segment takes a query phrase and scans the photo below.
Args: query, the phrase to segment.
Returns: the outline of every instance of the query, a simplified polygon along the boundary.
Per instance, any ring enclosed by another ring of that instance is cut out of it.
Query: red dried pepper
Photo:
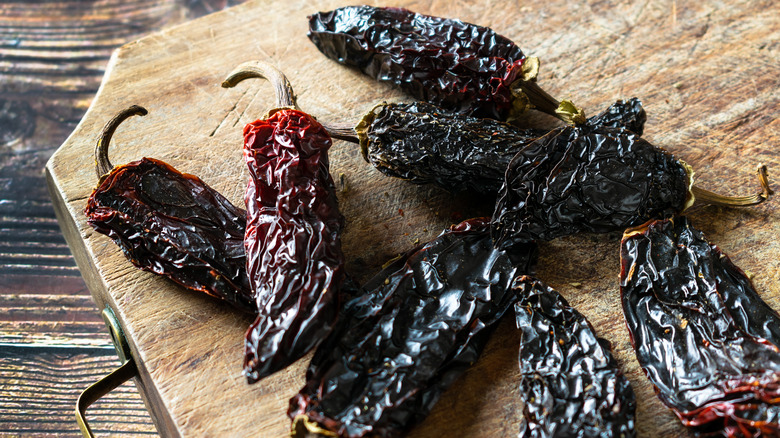
[[[281,72],[264,63],[248,63],[240,66],[223,82],[223,87],[232,87],[245,78],[260,77],[268,79],[277,87],[278,109],[272,110],[267,118],[250,123],[244,128],[244,157],[249,168],[250,178],[245,197],[247,208],[247,227],[245,239],[247,270],[259,315],[246,334],[244,371],[250,384],[283,368],[301,357],[327,336],[335,323],[338,309],[338,294],[345,279],[344,258],[340,243],[340,235],[344,227],[344,218],[339,212],[333,181],[329,173],[327,152],[332,143],[327,131],[309,115],[296,109],[290,84]]]

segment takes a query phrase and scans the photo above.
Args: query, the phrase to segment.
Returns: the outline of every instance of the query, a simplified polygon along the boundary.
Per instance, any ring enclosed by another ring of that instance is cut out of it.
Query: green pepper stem
[[[534,81],[524,81],[520,80],[513,84],[516,99],[518,94],[523,94],[534,108],[551,115],[569,124],[583,124],[586,120],[583,110],[567,100],[559,101],[553,97],[544,90]]]
[[[278,68],[268,63],[261,61],[251,61],[243,63],[236,67],[221,84],[223,88],[232,88],[245,79],[250,78],[263,78],[269,81],[275,89],[275,94],[277,99],[276,108],[284,107],[297,108],[294,93],[292,87],[287,78]]]
[[[709,204],[731,207],[743,207],[757,205],[766,201],[774,193],[769,186],[768,179],[768,173],[766,165],[759,165],[757,171],[759,180],[761,187],[761,192],[756,194],[747,196],[731,197],[717,194],[713,192],[694,186],[690,189],[696,201]]]
[[[122,122],[128,118],[136,115],[145,116],[148,112],[145,108],[136,105],[132,105],[116,115],[105,125],[97,142],[95,152],[95,158],[96,172],[98,180],[109,173],[114,168],[110,162],[108,156],[108,150],[111,139],[115,131]]]
[[[509,85],[513,96],[513,107],[510,113],[510,119],[516,118],[528,109],[533,108],[553,116],[569,124],[583,124],[586,120],[583,110],[577,107],[570,101],[558,101],[539,86],[536,82],[541,62],[535,57],[529,57],[522,63],[522,76]]]

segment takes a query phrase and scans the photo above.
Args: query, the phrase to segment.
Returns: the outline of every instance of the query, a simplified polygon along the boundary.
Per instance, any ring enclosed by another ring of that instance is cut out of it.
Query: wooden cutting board
[[[285,414],[289,398],[302,386],[308,357],[256,385],[248,385],[241,374],[242,340],[250,319],[211,299],[188,292],[166,280],[134,268],[107,237],[94,233],[86,224],[82,209],[96,182],[92,154],[99,131],[111,116],[132,103],[148,107],[149,115],[128,120],[118,129],[109,155],[119,165],[145,156],[164,160],[181,171],[196,174],[239,206],[248,176],[241,155],[243,125],[261,116],[273,103],[272,88],[263,80],[248,80],[231,90],[220,89],[220,81],[239,63],[260,58],[272,62],[290,76],[300,107],[326,122],[354,123],[377,102],[408,99],[403,94],[323,57],[307,39],[307,14],[352,3],[347,1],[258,0],[134,42],[116,50],[98,96],[77,128],[47,164],[46,172],[62,228],[99,309],[109,305],[117,314],[140,366],[139,386],[160,432],[166,436],[285,436],[290,423]],[[598,1],[589,3],[560,0],[532,3],[497,0],[487,5],[473,0],[455,2],[399,0],[392,5],[489,26],[518,43],[528,54],[542,58],[541,85],[555,96],[573,99],[592,115],[619,98],[641,97],[649,114],[645,138],[679,155],[696,169],[700,186],[729,194],[747,194],[758,190],[753,170],[760,161],[769,165],[770,177],[780,174],[777,112],[780,102],[780,10],[775,2]],[[489,203],[387,178],[363,161],[356,146],[336,141],[330,155],[341,209],[349,224],[342,243],[350,271],[360,280],[368,279],[388,259],[467,217],[490,213]],[[674,416],[658,401],[634,358],[620,308],[618,283],[620,234],[580,235],[541,244],[538,276],[556,288],[593,323],[601,336],[612,341],[617,359],[634,386],[638,401],[638,432],[644,436],[688,436]],[[522,405],[517,396],[517,333],[510,318],[503,322],[480,361],[443,396],[429,417],[409,434],[414,437],[468,437],[515,435]],[[778,199],[756,208],[742,211],[698,206],[689,213],[695,224],[750,274],[764,299],[780,310]],[[534,115],[530,120],[553,125],[551,119]]]

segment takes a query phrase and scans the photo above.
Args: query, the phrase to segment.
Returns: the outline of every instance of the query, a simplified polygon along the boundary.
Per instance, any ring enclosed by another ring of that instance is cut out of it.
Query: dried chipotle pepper
[[[773,192],[768,187],[766,166],[758,167],[762,192],[752,196],[729,198],[693,186],[693,170],[685,163],[627,130],[585,124],[556,129],[522,149],[510,162],[505,175],[505,182],[500,191],[493,217],[493,236],[498,246],[502,247],[529,240],[548,240],[580,232],[599,232],[620,231],[650,220],[670,217],[683,211],[696,201],[727,206],[746,206],[761,203]]]
[[[167,277],[189,289],[200,291],[223,300],[244,311],[254,313],[255,307],[246,273],[243,241],[246,225],[246,213],[195,176],[181,173],[162,161],[146,158],[116,167],[111,166],[107,153],[112,134],[124,120],[135,115],[146,115],[148,111],[138,106],[131,106],[117,115],[105,126],[96,147],[96,165],[99,182],[89,199],[85,211],[88,223],[97,231],[108,236],[116,243],[135,266]]]
[[[745,274],[683,216],[672,220],[655,221],[625,232],[621,249],[621,294],[625,318],[637,358],[662,402],[671,408],[684,425],[707,437],[751,437],[780,435],[780,316],[762,300]]]
[[[385,175],[401,178],[417,184],[433,183],[447,190],[455,192],[466,190],[495,195],[502,186],[507,166],[516,153],[536,139],[549,132],[541,129],[522,129],[510,124],[490,119],[478,118],[445,111],[431,104],[418,102],[410,104],[395,103],[378,105],[365,116],[354,130],[328,127],[334,137],[359,142],[364,159]],[[625,128],[640,135],[647,117],[639,99],[633,98],[626,102],[618,101],[601,114],[588,119],[587,125]]]
[[[357,68],[377,80],[390,82],[400,87],[417,99],[466,114],[503,120],[515,117],[532,107],[567,121],[579,123],[584,121],[583,112],[569,102],[559,102],[541,89],[535,81],[538,70],[538,59],[527,57],[513,42],[490,29],[456,20],[423,15],[401,8],[362,6],[347,6],[328,12],[320,12],[309,17],[309,38],[324,55],[343,64]]]
[[[244,156],[249,169],[250,179],[245,196],[247,211],[247,225],[245,239],[248,275],[258,311],[258,317],[248,330],[245,341],[244,372],[250,384],[283,368],[301,357],[326,337],[335,323],[339,306],[338,295],[345,278],[344,261],[340,240],[345,221],[339,210],[333,181],[329,173],[327,152],[333,142],[323,127],[309,115],[293,108],[295,104],[289,83],[282,73],[265,63],[245,63],[235,69],[223,83],[223,87],[232,87],[244,79],[252,77],[266,78],[276,87],[277,107],[267,117],[248,124],[244,129]]]
[[[516,324],[521,333],[519,364],[521,372],[520,391],[524,404],[519,437],[574,437],[627,438],[636,436],[635,425],[636,400],[632,387],[612,356],[609,342],[596,336],[595,331],[583,315],[571,307],[558,292],[534,278],[522,275],[512,284],[520,299],[515,305]]]
[[[393,262],[363,287],[364,293],[348,302],[336,330],[317,350],[307,372],[307,385],[291,400],[288,414],[293,420],[292,436],[303,437],[311,433],[325,436],[358,437],[366,436],[397,437],[425,418],[443,391],[477,359],[501,315],[511,308],[516,298],[510,286],[516,275],[530,273],[536,260],[536,245],[531,243],[505,251],[493,249],[487,219],[473,219],[452,227],[430,242],[418,247]]]

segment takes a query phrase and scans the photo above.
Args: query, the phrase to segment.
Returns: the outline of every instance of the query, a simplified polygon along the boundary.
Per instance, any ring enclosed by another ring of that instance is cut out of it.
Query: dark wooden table
[[[11,2],[0,0],[0,436],[79,436],[73,411],[79,392],[120,365],[102,320],[83,281],[58,226],[42,172],[46,161],[76,126],[98,88],[109,58],[114,48],[152,32],[237,4],[245,0],[116,0]],[[130,382],[89,408],[89,421],[97,435],[156,435],[155,428],[136,390]]]

